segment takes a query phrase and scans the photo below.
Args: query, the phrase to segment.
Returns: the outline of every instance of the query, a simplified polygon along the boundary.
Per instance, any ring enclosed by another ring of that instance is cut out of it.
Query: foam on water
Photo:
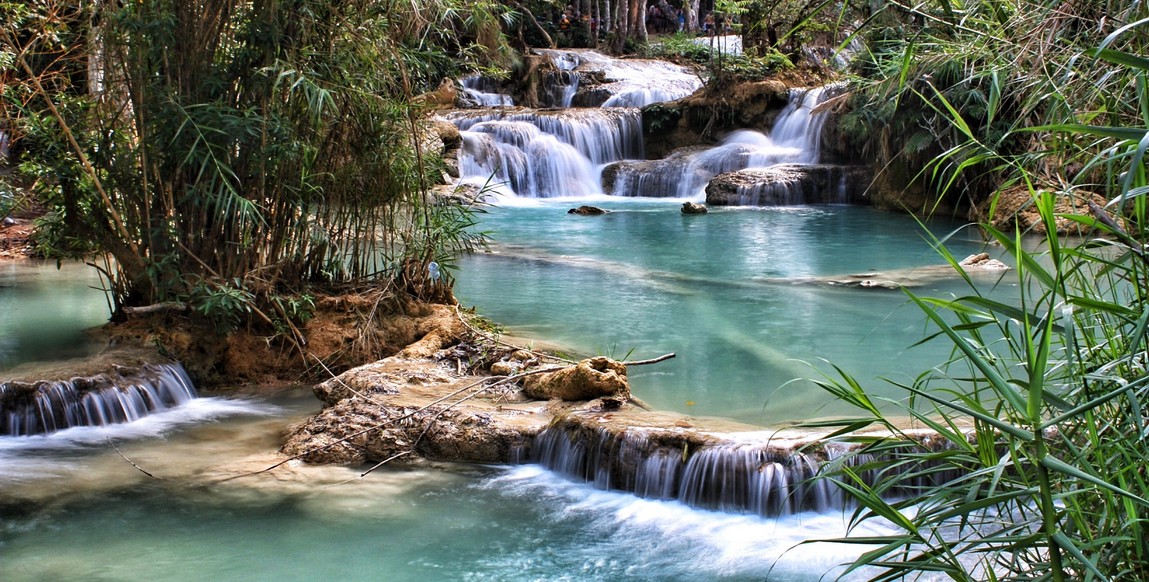
[[[487,481],[486,487],[499,494],[522,500],[540,500],[546,508],[544,518],[559,523],[579,523],[588,545],[563,550],[579,552],[583,566],[580,575],[588,575],[593,579],[610,579],[612,573],[655,579],[749,579],[798,580],[835,579],[847,563],[872,547],[863,545],[820,543],[802,545],[805,541],[846,536],[848,514],[804,512],[773,519],[700,510],[675,502],[641,499],[631,495],[597,490],[587,485],[569,482],[538,466],[517,467]],[[869,522],[851,532],[853,536],[890,535],[894,529],[887,524]],[[532,563],[532,556],[510,554],[491,559],[509,568]],[[629,565],[604,553],[599,544],[625,547],[630,557]]]
[[[240,416],[269,417],[282,414],[278,407],[253,400],[208,397],[193,399],[182,405],[126,423],[97,426],[82,426],[70,428],[49,434],[0,437],[0,474],[19,479],[35,479],[46,473],[54,474],[59,462],[53,455],[75,453],[94,448],[106,447],[109,440],[117,442],[160,438],[174,431],[224,418]]]

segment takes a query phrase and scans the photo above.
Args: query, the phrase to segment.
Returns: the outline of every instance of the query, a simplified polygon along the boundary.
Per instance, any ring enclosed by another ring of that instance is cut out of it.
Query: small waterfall
[[[547,89],[542,97],[543,105],[549,107],[570,108],[579,87],[581,76],[574,70],[582,63],[577,53],[566,51],[536,49],[549,58],[557,70],[555,73],[549,74],[545,80]]]
[[[197,396],[194,386],[182,366],[177,363],[145,364],[129,373],[116,373],[62,380],[33,382],[0,382],[0,436],[20,436],[44,434],[78,426],[101,426],[135,421],[147,415],[184,404]]]
[[[599,183],[600,165],[622,159],[641,157],[643,146],[640,114],[636,109],[582,109],[557,111],[455,112],[445,116],[461,130],[463,146],[459,156],[460,178],[466,182],[485,182],[489,179],[502,185],[518,196],[536,198],[567,196],[588,196],[602,193]]]
[[[568,51],[544,49],[535,49],[538,53],[548,57],[558,72],[547,78],[547,92],[543,99],[547,105],[568,108],[578,101],[580,106],[625,107],[644,107],[651,104],[676,100],[690,95],[702,86],[702,82],[696,74],[681,66],[663,61],[643,59],[616,59],[591,50]],[[585,94],[576,96],[583,84],[582,74],[588,75],[590,86]]]
[[[682,150],[658,161],[622,161],[606,171],[606,189],[613,195],[685,198],[699,198],[712,179],[722,174],[750,169],[766,168],[780,164],[816,164],[819,158],[818,145],[826,115],[812,112],[828,95],[828,88],[794,89],[788,104],[780,113],[769,135],[751,130],[737,130],[726,136],[719,145],[711,148]],[[805,192],[792,186],[801,187],[801,183],[790,181],[772,187],[760,193],[746,192],[745,199],[756,197],[779,200],[778,204],[809,204]]]
[[[590,421],[563,419],[538,434],[529,450],[521,452],[519,460],[536,463],[564,476],[592,484],[596,489],[626,491],[645,498],[675,500],[694,507],[736,513],[749,513],[772,517],[788,515],[803,511],[827,511],[849,507],[846,494],[829,480],[814,478],[840,462],[856,469],[864,480],[873,484],[879,474],[869,465],[890,467],[889,458],[854,452],[848,446],[831,442],[812,449],[818,452],[809,454],[760,442],[723,442],[714,437],[703,437],[704,443],[684,433],[650,429],[614,429],[592,425]],[[925,474],[926,462],[908,462],[897,466],[909,477],[899,489],[887,492],[892,497],[903,496],[912,489],[927,488],[957,477],[957,473]],[[923,451],[920,446],[906,445],[906,454]]]
[[[478,75],[472,75],[461,80],[463,87],[464,99],[477,107],[505,107],[514,105],[512,97],[498,92],[498,84],[492,79]]]
[[[767,516],[785,515],[804,510],[824,511],[834,506],[833,499],[842,499],[832,491],[829,481],[812,480],[821,465],[816,459],[801,453],[779,452],[762,445],[718,443],[697,448],[687,440],[677,441],[660,432],[656,439],[643,430],[628,430],[618,433],[599,427],[587,427],[572,423],[560,423],[541,432],[536,438],[529,460],[565,476],[591,483],[597,488],[630,492],[642,497],[678,501],[691,506],[731,512],[747,512]]]
[[[792,160],[796,163],[817,163],[819,159],[819,145],[823,126],[827,115],[823,112],[814,113],[814,109],[837,90],[837,86],[832,86],[803,89],[792,89],[789,102],[779,115],[771,132],[770,139],[778,144],[784,144],[800,149],[803,153],[800,159]]]

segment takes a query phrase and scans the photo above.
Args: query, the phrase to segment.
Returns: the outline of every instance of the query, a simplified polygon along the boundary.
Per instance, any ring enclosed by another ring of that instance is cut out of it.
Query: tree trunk
[[[631,16],[631,24],[629,37],[641,42],[647,42],[646,15],[646,4],[644,0],[630,0],[631,6],[630,14]]]

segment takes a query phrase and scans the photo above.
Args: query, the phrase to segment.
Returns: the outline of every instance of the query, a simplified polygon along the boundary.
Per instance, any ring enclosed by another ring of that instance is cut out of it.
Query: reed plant
[[[1143,57],[1149,26],[1144,4],[989,2],[970,4],[938,1],[929,12],[906,8],[933,32],[906,35],[897,72],[870,87],[896,101],[914,100],[933,116],[919,127],[944,143],[927,166],[943,187],[968,188],[980,181],[1024,187],[1042,223],[1041,235],[981,226],[1012,261],[1013,298],[986,293],[967,276],[968,295],[933,299],[906,293],[937,331],[924,341],[946,341],[953,345],[953,358],[903,384],[906,400],[878,401],[843,370],[826,375],[818,384],[861,411],[856,417],[810,424],[834,429],[833,438],[854,442],[858,450],[837,460],[825,477],[837,481],[857,504],[850,522],[881,520],[892,527],[890,535],[837,540],[869,547],[850,567],[882,581],[937,573],[958,580],[1149,579],[1149,391],[1149,300],[1149,260],[1146,256],[1145,197],[1149,190],[1144,157],[1149,144],[1149,61]],[[1059,198],[1084,196],[1087,191],[1105,198],[1078,213],[1054,211]],[[929,67],[918,59],[945,64],[963,77],[944,82],[921,73]],[[1078,241],[1059,238],[1056,221],[1069,221],[1094,234]],[[955,258],[937,240],[940,253],[964,276]],[[891,436],[857,436],[876,426]],[[1012,62],[1027,65],[1015,71],[994,66]]]

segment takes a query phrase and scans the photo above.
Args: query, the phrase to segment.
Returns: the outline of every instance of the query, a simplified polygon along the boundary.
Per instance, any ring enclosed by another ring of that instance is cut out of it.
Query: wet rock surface
[[[815,164],[780,164],[767,168],[754,168],[720,174],[710,181],[706,188],[706,203],[718,206],[770,206],[804,204],[867,204],[866,189],[869,182],[868,170],[862,167]]]
[[[688,201],[684,202],[680,210],[682,214],[707,214],[708,210],[706,206],[695,202]]]
[[[568,214],[584,216],[594,216],[606,214],[609,212],[605,210],[594,206],[587,205],[583,205],[576,208],[569,209]]]

